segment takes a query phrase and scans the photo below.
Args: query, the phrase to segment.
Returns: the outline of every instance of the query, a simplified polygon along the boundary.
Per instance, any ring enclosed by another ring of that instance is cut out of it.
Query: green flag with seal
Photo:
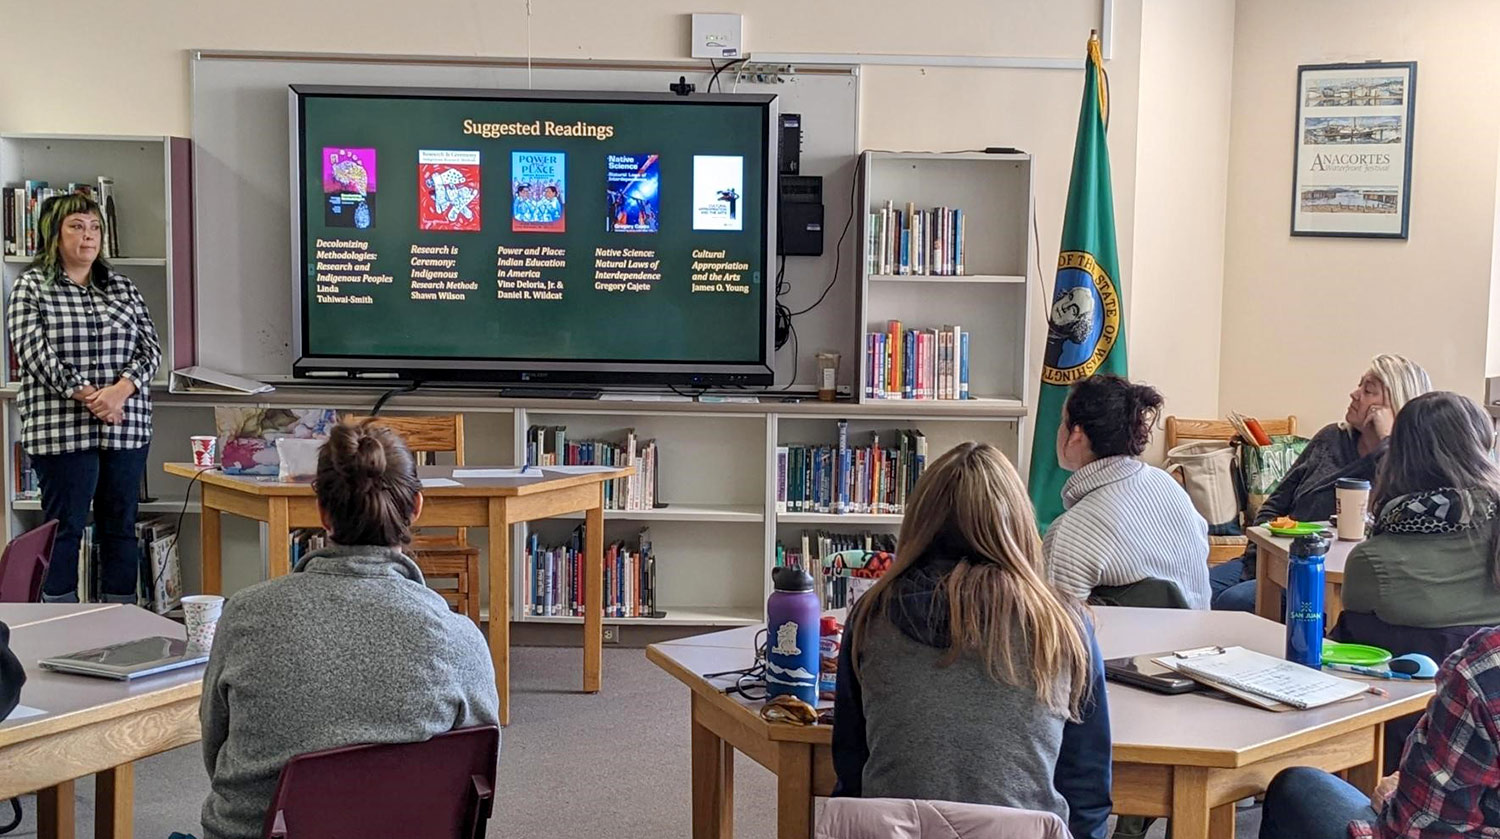
[[[1049,310],[1047,335],[1029,473],[1029,491],[1043,532],[1062,511],[1062,488],[1070,474],[1057,463],[1056,442],[1064,403],[1071,384],[1100,372],[1127,375],[1127,361],[1106,131],[1108,120],[1108,80],[1102,65],[1098,35],[1091,35],[1088,45],[1084,87],[1053,296]]]

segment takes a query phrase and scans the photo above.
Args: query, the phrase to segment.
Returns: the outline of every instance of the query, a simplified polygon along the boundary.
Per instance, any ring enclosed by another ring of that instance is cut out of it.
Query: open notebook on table
[[[1314,708],[1351,698],[1370,691],[1368,684],[1338,677],[1272,656],[1235,646],[1226,648],[1214,647],[1179,652],[1156,659],[1157,663],[1251,703],[1273,710]]]

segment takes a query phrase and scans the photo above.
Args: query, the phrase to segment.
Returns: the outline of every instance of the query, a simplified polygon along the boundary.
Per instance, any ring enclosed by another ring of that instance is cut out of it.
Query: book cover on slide
[[[607,209],[606,228],[607,232],[648,233],[658,231],[659,191],[659,159],[657,154],[608,154],[607,159]]]
[[[742,156],[706,155],[694,155],[693,207],[693,230],[708,230],[738,231],[743,229],[742,201],[744,192],[743,172],[744,162]]]
[[[420,150],[418,178],[418,225],[420,230],[478,232],[481,228],[481,193],[480,152],[461,150]]]
[[[377,178],[376,149],[370,148],[323,147],[322,152],[322,179],[325,202],[325,224],[330,227],[365,229],[374,227]]]
[[[513,151],[511,155],[512,232],[540,232],[559,233],[565,231],[566,180],[565,175],[565,153],[554,152]]]

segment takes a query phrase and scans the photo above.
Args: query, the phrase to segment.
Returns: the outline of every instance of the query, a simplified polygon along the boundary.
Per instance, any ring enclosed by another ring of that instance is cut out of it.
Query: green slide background
[[[735,105],[677,105],[309,96],[304,99],[306,258],[304,285],[308,354],[319,356],[370,356],[407,358],[754,362],[760,359],[764,315],[761,243],[764,156],[761,108]],[[477,232],[418,231],[418,150],[478,150],[481,154],[481,230]],[[562,233],[511,232],[510,163],[512,150],[566,152],[566,231]],[[375,224],[366,230],[324,226],[321,153],[326,146],[373,147],[377,152]],[[659,153],[659,230],[655,233],[606,233],[606,155]],[[741,155],[745,165],[741,203],[743,231],[694,231],[692,227],[693,156],[700,154]],[[390,285],[344,284],[341,294],[375,296],[374,305],[320,304],[316,301],[316,242],[320,238],[367,240],[377,256],[368,273],[393,275]],[[543,269],[543,278],[565,280],[564,300],[496,300],[496,245],[514,247],[550,246],[567,249],[566,269]],[[459,245],[459,278],[480,284],[464,301],[412,301],[409,289],[411,245]],[[663,277],[651,292],[604,292],[594,290],[595,247],[655,249]],[[749,263],[750,294],[690,293],[689,282],[693,249],[727,250],[726,259]],[[463,134],[463,120],[498,123],[544,121],[615,126],[614,136],[604,141],[586,137],[509,136],[492,139]]]

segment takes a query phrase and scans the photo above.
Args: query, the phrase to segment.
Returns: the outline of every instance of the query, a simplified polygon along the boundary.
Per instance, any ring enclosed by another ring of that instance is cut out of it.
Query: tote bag
[[[1208,523],[1210,535],[1239,535],[1243,533],[1240,521],[1240,508],[1235,488],[1234,474],[1235,470],[1233,445],[1225,441],[1203,440],[1182,444],[1167,452],[1167,472],[1179,475],[1185,489],[1195,508]]]

